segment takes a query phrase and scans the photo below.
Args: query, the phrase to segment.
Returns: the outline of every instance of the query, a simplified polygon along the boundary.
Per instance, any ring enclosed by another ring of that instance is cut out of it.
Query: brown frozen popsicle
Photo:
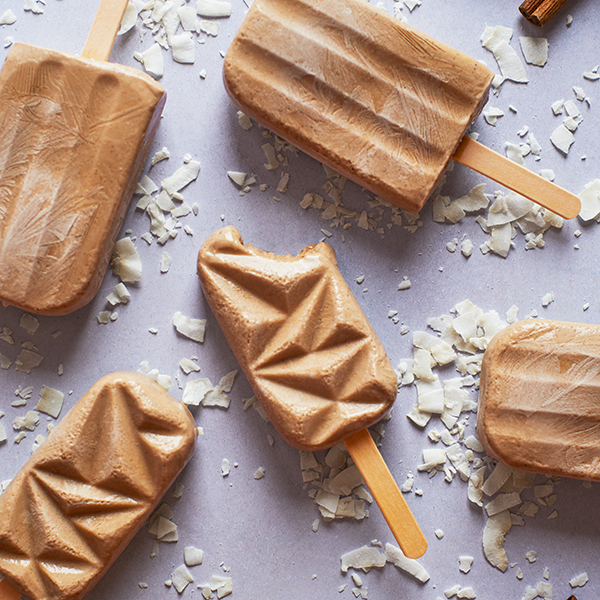
[[[600,455],[598,437],[600,426],[600,326],[536,319],[515,323],[496,335],[489,344],[483,359],[477,426],[479,439],[489,455],[512,467],[527,471],[574,478],[600,481]]]
[[[205,241],[198,255],[198,271],[205,296],[231,348],[264,410],[280,436],[295,448],[311,451],[329,447],[343,441],[381,509],[401,548],[407,556],[414,558],[423,555],[427,546],[425,539],[366,428],[380,420],[392,406],[397,393],[397,378],[382,345],[338,269],[333,249],[324,243],[306,247],[296,256],[272,254],[244,244],[238,231],[231,226],[216,232]]]
[[[89,302],[97,292],[107,267],[113,247],[155,133],[166,97],[162,86],[137,69],[107,62],[127,0],[103,0],[80,57],[19,43],[12,47],[0,73],[0,301],[34,313],[56,315],[72,312]]]
[[[90,591],[121,553],[148,517],[190,458],[194,450],[197,430],[194,419],[182,403],[175,400],[160,386],[146,376],[132,372],[117,372],[100,379],[75,405],[20,470],[0,497],[0,589],[0,600],[18,599],[22,595],[31,600],[78,600]]]
[[[581,207],[578,198],[463,134],[485,105],[493,73],[477,61],[397,20],[363,0],[255,0],[227,53],[224,66],[224,84],[235,106],[297,147],[387,201],[415,214],[420,210],[440,180],[451,157],[566,218],[576,217]]]

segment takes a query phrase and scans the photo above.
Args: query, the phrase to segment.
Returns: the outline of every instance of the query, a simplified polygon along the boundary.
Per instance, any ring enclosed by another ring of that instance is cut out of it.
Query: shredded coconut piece
[[[120,278],[122,282],[131,283],[141,281],[142,277],[142,265],[140,257],[130,237],[126,237],[117,241],[113,250],[112,261],[113,272]]]
[[[548,50],[549,44],[547,38],[535,37],[520,37],[519,40],[523,55],[527,63],[542,67],[547,63],[548,55]]]
[[[36,411],[42,412],[51,416],[54,418],[58,418],[63,405],[64,395],[62,392],[44,385],[40,394],[41,396],[35,408]]]
[[[367,573],[372,567],[384,567],[386,563],[386,555],[382,553],[376,548],[365,546],[362,547],[344,554],[341,558],[341,569],[343,573],[347,572],[349,568],[356,569],[360,569]]]
[[[426,570],[419,562],[414,559],[407,558],[400,549],[388,543],[385,547],[385,559],[397,567],[413,576],[422,583],[426,583],[430,578],[430,577]]]
[[[178,332],[188,338],[200,343],[203,343],[204,339],[206,320],[204,319],[197,319],[185,316],[179,311],[175,313],[173,320],[173,324]]]

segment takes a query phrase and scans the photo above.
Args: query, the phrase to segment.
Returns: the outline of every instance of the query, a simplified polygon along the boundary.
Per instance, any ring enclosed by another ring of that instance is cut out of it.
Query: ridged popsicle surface
[[[485,352],[482,369],[477,429],[479,437],[488,454],[513,467],[527,471],[592,480],[600,480],[600,326],[538,319],[516,323],[495,336]]]
[[[198,270],[205,296],[230,346],[268,417],[282,438],[300,450],[315,450],[332,446],[360,430],[380,420],[391,407],[396,397],[397,378],[383,347],[339,271],[333,249],[325,243],[307,247],[296,256],[272,254],[244,244],[239,232],[232,226],[213,233],[203,244],[198,256]]]
[[[165,97],[162,86],[137,70],[110,63],[90,60],[19,43],[13,46],[0,73],[0,301],[39,314],[61,314],[73,311],[90,301],[95,294],[105,273],[112,249],[157,127]]]
[[[12,587],[31,600],[79,600],[92,588],[123,550],[148,517],[193,453],[196,437],[195,421],[186,408],[152,380],[138,373],[118,372],[102,378],[80,399],[17,474],[0,497],[0,576],[6,577]]]
[[[488,90],[493,74],[477,61],[393,18],[362,0],[255,0],[227,53],[224,68],[225,85],[235,104],[243,111],[304,151],[390,202],[412,212],[418,212],[439,181],[452,154],[469,124],[474,120],[487,100]]]

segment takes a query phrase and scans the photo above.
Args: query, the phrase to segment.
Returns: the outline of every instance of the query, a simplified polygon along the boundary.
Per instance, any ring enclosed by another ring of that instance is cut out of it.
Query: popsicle
[[[451,158],[464,164],[568,219],[578,215],[581,206],[578,198],[463,134],[485,106],[493,73],[477,61],[397,20],[364,0],[255,0],[226,55],[223,74],[225,87],[237,108],[313,157],[387,201],[416,214],[438,184]]]
[[[600,385],[600,326],[536,319],[518,322],[501,331],[493,338],[485,352],[482,366],[477,427],[479,439],[489,455],[512,467],[527,471],[574,478],[600,481],[600,457],[598,431],[600,427],[600,404],[598,400]]]
[[[80,57],[19,43],[13,45],[0,73],[0,302],[34,313],[56,315],[74,311],[89,302],[97,292],[109,261],[114,244],[158,125],[166,96],[162,85],[137,69],[107,62],[127,0],[103,0]]]
[[[0,599],[5,600],[25,596],[30,600],[79,600],[94,586],[117,558],[153,510],[193,454],[197,429],[193,418],[184,406],[148,377],[134,372],[117,372],[100,379],[75,405],[20,470],[0,497],[0,589]]]
[[[312,451],[329,447],[343,441],[376,500],[402,549],[407,556],[415,558],[425,553],[427,543],[367,429],[388,413],[396,397],[397,378],[382,345],[338,269],[333,249],[324,242],[306,247],[296,256],[272,254],[244,244],[239,232],[233,227],[226,227],[212,234],[203,244],[198,254],[198,271],[205,296],[233,352],[266,414],[281,437],[297,449]]]

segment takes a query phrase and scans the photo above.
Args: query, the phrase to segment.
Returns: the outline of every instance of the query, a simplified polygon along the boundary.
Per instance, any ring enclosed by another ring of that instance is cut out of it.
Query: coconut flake
[[[581,210],[579,214],[580,218],[585,221],[590,221],[596,219],[600,216],[600,179],[595,179],[584,186],[584,189],[578,196],[581,202]]]
[[[164,64],[162,52],[160,45],[155,42],[152,46],[142,53],[137,53],[135,56],[142,64],[145,70],[151,75],[156,78],[162,78],[164,71]]]
[[[54,418],[58,418],[63,405],[64,395],[62,392],[44,385],[40,394],[40,399],[36,405],[35,410],[42,412],[51,416]]]
[[[465,574],[469,572],[471,568],[474,559],[473,556],[469,556],[465,555],[463,556],[459,556],[458,560],[459,562],[459,570]]]
[[[207,394],[215,388],[208,378],[201,378],[199,379],[187,382],[183,393],[182,402],[189,406],[199,406],[202,402]]]
[[[547,63],[549,44],[547,38],[535,37],[520,37],[519,40],[523,55],[527,63],[542,67]]]
[[[11,9],[7,9],[1,16],[0,14],[0,25],[11,25],[15,23],[17,19],[16,15],[14,13]]]
[[[34,14],[40,14],[44,13],[43,4],[39,4],[34,0],[24,0],[24,10],[26,11],[30,11]]]
[[[483,533],[483,548],[486,558],[491,565],[499,569],[500,571],[505,572],[508,566],[508,560],[503,546],[504,542],[504,538],[512,526],[510,511],[506,510],[488,518]]]
[[[365,546],[351,551],[341,556],[341,569],[345,574],[350,568],[355,569],[360,569],[367,573],[372,567],[377,567],[381,568],[385,566],[386,562],[386,554],[381,553],[377,548]]]
[[[561,152],[566,155],[567,155],[571,146],[575,140],[572,132],[563,124],[560,124],[554,131],[551,135],[550,139],[553,145]]]
[[[188,585],[194,581],[193,577],[185,565],[183,564],[178,567],[171,575],[171,580],[173,585],[176,589],[179,594],[183,592]]]
[[[32,336],[37,330],[40,324],[38,319],[32,315],[27,313],[23,313],[20,320],[20,327],[24,328]]]
[[[43,356],[37,353],[27,349],[23,349],[17,357],[15,361],[16,366],[16,370],[22,372],[26,373],[30,373],[32,369],[39,366],[43,360]]]
[[[178,192],[197,178],[201,166],[199,161],[194,160],[190,160],[174,172],[175,173],[161,182],[162,187],[172,199]]]
[[[233,171],[227,171],[227,175],[232,182],[239,187],[242,188],[244,187],[246,180],[247,174],[243,172]]]
[[[229,17],[231,14],[231,3],[219,0],[198,0],[196,6],[196,11],[199,16],[206,17]]]
[[[427,571],[419,562],[414,559],[407,558],[400,549],[388,543],[385,545],[385,560],[393,564],[397,567],[413,576],[422,583],[429,581],[430,577]]]
[[[112,265],[114,274],[118,276],[122,282],[131,283],[141,281],[142,277],[142,265],[140,257],[130,237],[125,237],[116,242],[113,250],[112,259]]]
[[[129,1],[119,28],[118,35],[122,35],[127,32],[131,30],[136,24],[138,16],[140,11],[140,7],[135,5],[133,2]]]
[[[488,124],[495,127],[497,122],[497,119],[504,116],[505,113],[501,109],[493,107],[489,107],[483,111],[484,118]]]
[[[172,262],[172,257],[165,251],[162,252],[160,267],[161,273],[167,273],[169,270],[170,266]]]
[[[570,587],[572,588],[579,587],[583,587],[588,581],[589,579],[587,573],[588,572],[584,572],[569,580]]]
[[[195,60],[195,45],[190,32],[186,31],[180,35],[176,35],[171,38],[171,46],[173,58],[176,62],[184,64],[193,64]]]
[[[203,343],[206,323],[206,319],[197,319],[185,316],[179,311],[174,314],[173,320],[173,324],[178,332],[188,338],[200,343]]]

